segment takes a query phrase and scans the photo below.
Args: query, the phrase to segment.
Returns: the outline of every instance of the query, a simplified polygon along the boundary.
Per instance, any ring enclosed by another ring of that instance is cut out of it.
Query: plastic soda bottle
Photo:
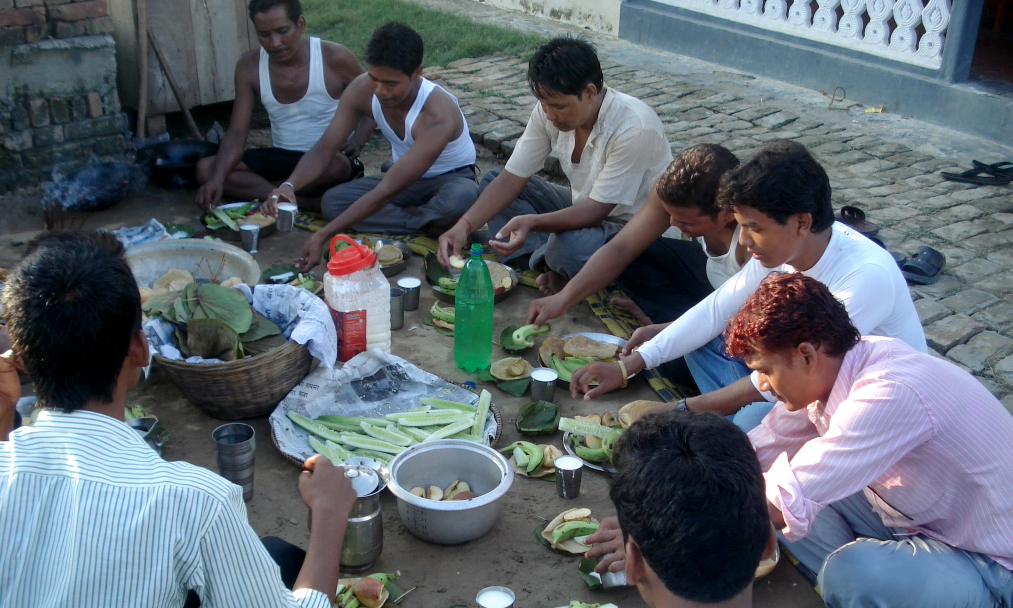
[[[491,363],[493,327],[494,290],[488,266],[481,257],[481,245],[474,243],[471,249],[471,255],[460,276],[455,294],[454,360],[457,366],[469,372],[474,372],[487,368]]]

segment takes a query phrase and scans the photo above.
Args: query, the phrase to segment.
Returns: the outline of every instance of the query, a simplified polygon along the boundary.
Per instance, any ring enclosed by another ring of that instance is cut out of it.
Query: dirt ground
[[[570,601],[613,602],[624,608],[637,608],[646,605],[633,588],[590,593],[577,574],[578,558],[553,553],[535,540],[535,529],[561,511],[576,506],[588,506],[599,519],[613,512],[607,496],[607,476],[586,469],[579,498],[567,501],[557,497],[553,483],[517,477],[505,498],[495,527],[481,539],[456,546],[439,546],[417,539],[400,524],[395,498],[386,491],[383,497],[384,551],[373,571],[402,571],[402,588],[418,587],[402,604],[410,608],[445,608],[457,604],[474,607],[476,592],[487,585],[505,585],[517,593],[516,605],[543,608],[563,607]],[[259,535],[276,535],[305,547],[308,540],[307,511],[297,492],[297,467],[283,458],[271,441],[267,417],[248,421],[258,432],[254,497],[247,505],[250,523]],[[221,423],[190,404],[155,364],[151,375],[130,395],[130,403],[140,403],[169,429],[171,436],[163,452],[167,460],[183,460],[215,470],[211,431]],[[136,226],[153,217],[163,222],[196,224],[199,213],[190,190],[167,190],[148,185],[111,210],[72,216],[70,224],[86,228]],[[394,332],[393,353],[448,380],[462,382],[471,378],[452,364],[452,338],[441,336],[421,321],[434,299],[424,286],[418,311],[406,312],[404,328]],[[0,198],[0,267],[16,265],[25,242],[43,226],[37,205],[38,189],[28,189]],[[773,573],[755,585],[756,606],[821,606],[810,585],[783,559]],[[565,416],[613,410],[634,399],[658,399],[644,380],[637,377],[627,388],[590,403],[573,400],[559,387],[555,394]],[[264,238],[255,257],[262,268],[292,261],[308,233],[298,230]],[[523,285],[495,309],[495,328],[523,321],[529,302],[541,294]],[[553,324],[553,334],[575,331],[607,331],[583,302]],[[489,385],[506,424],[499,446],[506,445],[519,437],[513,425],[514,414],[527,399],[511,397]],[[381,162],[389,158],[389,148],[373,142],[363,154],[368,173],[377,171]],[[480,149],[480,169],[496,168],[504,161]],[[402,276],[422,276],[422,259],[414,255]],[[546,438],[561,446],[561,436]],[[505,356],[500,350],[493,358]]]

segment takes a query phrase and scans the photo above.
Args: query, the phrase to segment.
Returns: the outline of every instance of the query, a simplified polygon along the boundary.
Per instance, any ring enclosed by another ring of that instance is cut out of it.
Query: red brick
[[[28,8],[16,8],[14,9],[8,9],[0,10],[0,27],[38,25],[45,22],[45,18],[35,10]]]
[[[103,114],[103,107],[101,95],[96,92],[92,92],[87,95],[87,99],[89,116],[93,118],[97,118]]]
[[[23,28],[24,30],[25,41],[29,43],[37,42],[46,36],[47,32],[47,27],[44,25],[38,25],[36,26],[31,26]]]
[[[87,34],[95,34],[112,33],[115,28],[112,18],[108,16],[86,20],[85,23]]]
[[[85,1],[49,7],[49,14],[51,19],[63,21],[75,21],[99,17],[107,16],[107,8],[105,0],[85,0]]]

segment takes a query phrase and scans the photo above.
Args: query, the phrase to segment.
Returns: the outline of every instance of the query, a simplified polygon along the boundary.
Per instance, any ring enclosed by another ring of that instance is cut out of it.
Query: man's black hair
[[[279,5],[284,6],[288,17],[293,23],[297,22],[299,18],[303,13],[300,0],[250,0],[248,7],[249,19],[253,20],[255,15],[259,13],[264,13]]]
[[[831,186],[826,172],[803,145],[790,140],[771,140],[760,147],[754,156],[738,167],[727,172],[722,179],[718,194],[720,202],[726,206],[743,205],[754,208],[769,216],[784,226],[793,214],[808,213],[812,216],[811,232],[820,232],[832,226],[834,218],[831,202]]]
[[[124,248],[114,236],[103,232],[46,232],[32,240],[26,248],[26,256],[9,277],[2,295],[3,315],[13,342],[13,348],[23,361],[42,406],[70,411],[82,408],[91,398],[110,403],[132,337],[141,326],[140,294],[133,275],[123,256]]]
[[[604,88],[604,79],[600,63],[594,46],[585,39],[564,36],[551,39],[538,48],[530,60],[527,76],[529,85],[536,97],[548,97],[554,94],[573,95],[580,99],[587,85],[592,83],[599,92]]]
[[[721,144],[696,144],[680,152],[656,181],[655,189],[662,202],[674,207],[698,207],[701,213],[716,219],[722,208],[717,202],[717,192],[722,175],[739,164],[737,157]]]
[[[723,417],[708,413],[672,411],[648,415],[630,427],[621,438],[614,459],[617,471],[612,478],[610,492],[623,533],[634,540],[645,560],[670,592],[686,600],[707,603],[723,602],[739,594],[751,583],[771,533],[760,465],[746,433]]]
[[[397,22],[388,22],[377,28],[372,35],[366,46],[365,58],[368,65],[396,69],[408,76],[412,75],[418,67],[422,65],[424,50],[423,40],[415,30],[404,24]]]

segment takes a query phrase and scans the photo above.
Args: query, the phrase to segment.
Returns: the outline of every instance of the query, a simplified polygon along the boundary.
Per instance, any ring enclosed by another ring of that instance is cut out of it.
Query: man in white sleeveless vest
[[[312,147],[322,135],[338,107],[340,98],[348,85],[363,71],[354,55],[343,45],[303,36],[306,26],[299,0],[250,0],[249,10],[261,47],[244,53],[237,63],[235,74],[235,98],[231,119],[217,154],[200,160],[197,166],[197,178],[201,186],[197,195],[197,203],[206,209],[213,207],[224,196],[246,200],[265,200],[274,188],[290,174],[304,153]],[[319,209],[319,195],[327,188],[362,175],[362,163],[356,158],[375,128],[372,120],[364,118],[328,162],[317,178],[305,184],[300,191],[302,206],[312,209]],[[271,122],[273,147],[245,150],[253,109],[258,98],[267,111]]]
[[[475,175],[476,150],[470,136],[467,123],[456,98],[441,87],[422,77],[423,41],[416,31],[401,23],[391,22],[378,27],[366,47],[367,71],[349,85],[338,111],[318,143],[306,154],[286,181],[274,191],[264,207],[264,213],[276,214],[276,203],[281,200],[296,202],[296,191],[319,175],[329,158],[363,118],[373,118],[391,144],[393,163],[386,172],[357,179],[328,190],[322,198],[321,212],[331,222],[310,237],[295,264],[305,271],[319,263],[323,249],[334,235],[351,228],[361,231],[405,234],[427,229],[442,229],[453,224],[476,199],[478,191]]]
[[[457,254],[473,231],[487,222],[496,239],[489,244],[505,260],[528,258],[531,269],[548,269],[538,279],[538,286],[546,293],[558,292],[566,281],[575,276],[590,256],[616,234],[645,202],[652,185],[673,158],[660,119],[646,103],[604,85],[602,70],[594,46],[582,39],[558,37],[540,46],[529,62],[528,83],[538,102],[503,171],[486,173],[481,182],[479,199],[454,227],[441,236],[438,257],[445,265],[450,255]],[[550,156],[557,159],[570,187],[554,185],[535,175]]]

